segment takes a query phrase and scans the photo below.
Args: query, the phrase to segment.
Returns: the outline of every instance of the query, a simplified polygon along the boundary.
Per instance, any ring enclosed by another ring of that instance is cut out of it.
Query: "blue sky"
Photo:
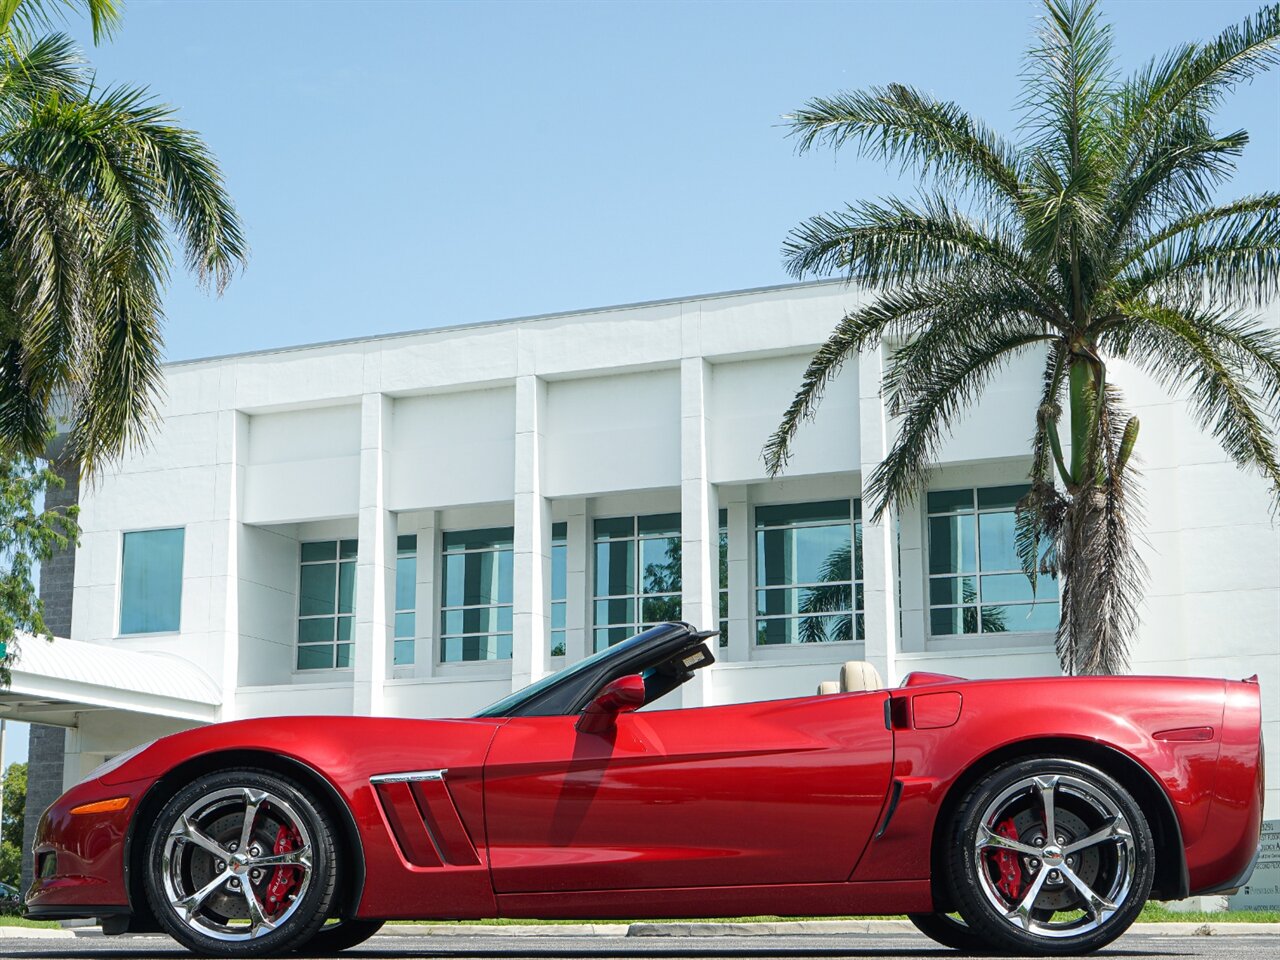
[[[813,96],[900,80],[957,101],[1004,132],[1013,132],[1018,74],[1039,7],[1023,0],[701,3],[442,3],[273,0],[130,0],[118,37],[92,49],[86,25],[73,23],[104,83],[146,84],[215,148],[246,224],[253,260],[220,300],[209,297],[179,274],[168,293],[168,354],[172,359],[785,282],[777,251],[788,229],[807,215],[912,186],[874,164],[823,152],[797,158],[779,118]],[[1259,3],[1230,0],[1112,0],[1104,5],[1124,68],[1134,68],[1181,41],[1208,38],[1255,11]],[[1231,194],[1277,188],[1280,178],[1280,71],[1237,92],[1220,115],[1221,130],[1248,129],[1253,136]],[[25,755],[25,732],[11,731],[8,761]]]

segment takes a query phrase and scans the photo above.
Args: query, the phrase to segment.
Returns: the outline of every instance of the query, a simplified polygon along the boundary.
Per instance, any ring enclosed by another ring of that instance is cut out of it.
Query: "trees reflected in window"
[[[457,662],[511,659],[512,652],[513,529],[507,527],[447,532],[442,538],[440,661]]]
[[[593,600],[594,650],[600,651],[656,624],[681,619],[681,561],[680,514],[668,514],[600,519],[594,521],[594,583]]]

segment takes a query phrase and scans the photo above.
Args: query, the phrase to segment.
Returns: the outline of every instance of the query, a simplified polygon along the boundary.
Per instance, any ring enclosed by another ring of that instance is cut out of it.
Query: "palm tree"
[[[813,100],[788,119],[800,149],[847,146],[917,173],[929,189],[917,199],[859,203],[806,221],[790,232],[783,251],[794,275],[837,274],[882,292],[841,319],[811,363],[764,456],[772,474],[784,469],[798,425],[814,414],[825,386],[849,357],[886,342],[891,347],[883,387],[887,409],[900,420],[892,448],[864,487],[876,517],[919,496],[945,435],[1010,358],[1034,352],[1044,356],[1043,390],[1033,423],[1031,490],[1018,508],[1018,548],[1028,577],[1052,573],[1063,579],[1057,653],[1068,674],[1123,671],[1145,574],[1133,544],[1133,451],[1138,431],[1106,369],[1113,357],[1132,362],[1171,392],[1184,392],[1200,425],[1213,432],[1235,464],[1263,475],[1280,503],[1275,427],[1280,411],[1280,333],[1252,314],[1280,293],[1280,193],[1270,192],[1214,204],[1210,196],[1229,176],[1249,136],[1213,130],[1212,115],[1227,93],[1277,62],[1280,6],[1270,5],[1209,43],[1182,45],[1125,80],[1117,75],[1109,32],[1092,0],[1045,0],[1042,28],[1028,58],[1020,139],[1011,143],[955,105],[899,84]],[[1070,455],[1058,437],[1064,394]]]
[[[31,40],[31,30],[46,25],[60,5],[0,0],[0,281],[0,455],[41,454],[56,422],[68,424],[69,449],[87,472],[143,441],[161,389],[162,294],[172,264],[174,240],[199,280],[221,291],[247,255],[241,227],[213,156],[197,134],[176,124],[170,107],[156,103],[145,90],[125,87],[97,89],[73,41],[58,33]],[[97,33],[112,27],[119,16],[116,0],[85,0]]]

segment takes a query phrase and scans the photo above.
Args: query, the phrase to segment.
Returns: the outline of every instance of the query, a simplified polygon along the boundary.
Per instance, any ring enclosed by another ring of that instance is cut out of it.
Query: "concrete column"
[[[878,522],[871,522],[871,505],[863,501],[863,538],[865,658],[877,668],[888,685],[896,685],[898,680],[896,658],[898,648],[897,629],[897,554],[895,538],[895,518],[891,510]],[[892,439],[891,428],[882,397],[883,353],[880,349],[859,355],[860,471],[864,487],[872,473],[885,457]]]
[[[439,589],[437,568],[440,555],[438,520],[436,511],[428,510],[417,513],[417,564],[416,571],[414,676],[429,677],[434,674],[437,657],[437,639],[439,635]]]
[[[215,456],[215,498],[212,521],[212,565],[210,584],[209,640],[214,649],[220,649],[222,658],[220,681],[222,701],[219,719],[223,721],[234,719],[240,650],[238,590],[239,586],[240,504],[245,466],[243,462],[248,440],[248,416],[236,410],[223,410],[218,413],[218,444]]]
[[[566,518],[566,664],[576,663],[593,651],[590,634],[591,617],[589,607],[592,590],[588,580],[592,533],[586,499],[578,499],[564,504],[568,511]]]
[[[716,490],[708,478],[706,399],[710,378],[710,365],[700,357],[687,357],[681,361],[681,525],[682,547],[682,618],[701,630],[718,629],[718,511]],[[686,706],[707,704],[706,671],[698,672],[682,691],[682,703]]]
[[[516,415],[514,500],[513,595],[513,642],[512,689],[518,690],[545,675],[548,663],[550,621],[549,610],[551,533],[551,514],[549,501],[542,495],[541,455],[546,404],[546,383],[530,373],[518,377],[516,383]]]
[[[30,887],[33,876],[32,847],[40,815],[64,792],[63,783],[66,733],[63,728],[32,723],[29,729],[28,754],[28,783],[23,828],[20,874],[20,890],[24,892]]]
[[[729,630],[729,645],[718,655],[729,661],[743,662],[750,660],[754,639],[751,635],[753,594],[751,576],[751,554],[753,542],[747,488],[739,486],[722,491],[722,502],[727,512],[728,540]]]
[[[356,715],[381,715],[384,711],[384,691],[390,660],[394,618],[394,583],[397,528],[395,514],[386,508],[386,462],[385,439],[391,427],[392,399],[376,392],[363,395],[362,412],[355,616],[353,711]]]

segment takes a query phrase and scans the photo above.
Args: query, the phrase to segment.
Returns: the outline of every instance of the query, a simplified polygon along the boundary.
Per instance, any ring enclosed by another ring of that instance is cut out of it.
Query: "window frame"
[[[632,636],[662,621],[651,622],[644,619],[644,601],[675,598],[683,615],[683,590],[682,569],[679,586],[675,590],[658,593],[644,592],[641,542],[673,539],[679,544],[683,558],[683,529],[680,511],[662,511],[657,512],[600,515],[591,518],[590,537],[591,564],[589,589],[590,623],[587,640],[588,657],[614,644],[598,645],[598,631],[623,628],[631,631]],[[631,586],[632,593],[596,595],[599,576],[598,546],[603,543],[627,542],[631,544],[633,566]],[[606,622],[602,624],[597,621],[598,603],[618,600],[633,600],[633,618],[625,623]],[[674,533],[640,533],[641,520],[676,517]],[[597,533],[599,523],[630,520],[631,532],[627,535],[602,537]]]
[[[982,563],[980,516],[1010,512],[1012,508],[1004,505],[983,507],[979,505],[979,492],[1011,488],[1028,488],[1024,482],[1009,483],[995,480],[988,482],[953,483],[930,486],[920,500],[922,595],[924,638],[927,650],[992,650],[994,640],[1008,639],[1027,647],[1029,641],[1039,647],[1047,637],[1051,642],[1056,633],[1056,622],[1053,628],[982,632],[983,606],[1032,608],[1051,603],[1060,612],[1060,587],[1051,599],[1040,590],[1033,600],[994,601],[984,604],[982,598],[982,581],[984,577],[1016,575],[1025,576],[1022,570],[984,569]],[[968,516],[973,518],[975,567],[971,573],[955,572],[933,573],[931,567],[932,519],[952,516]],[[974,603],[934,603],[932,599],[932,583],[936,580],[960,579],[973,578],[976,592]],[[933,630],[933,610],[966,609],[975,609],[977,631],[937,634]],[[969,508],[934,511],[930,509],[929,496],[935,494],[954,494],[966,491],[970,494]],[[1001,643],[999,649],[1003,651],[1010,645]]]
[[[116,638],[176,636],[182,633],[182,611],[185,581],[185,573],[186,525],[133,528],[121,531],[118,552],[119,571],[117,588],[115,592],[116,609],[115,618]],[[139,534],[176,531],[182,532],[182,542],[178,580],[177,624],[171,629],[148,631],[127,631],[123,630],[125,607],[125,547],[127,538],[133,534]]]
[[[354,672],[356,637],[356,569],[359,557],[359,537],[331,535],[298,540],[295,604],[293,619],[295,629],[292,673],[310,676],[326,672]],[[303,615],[301,611],[303,567],[331,564],[335,567],[334,590],[334,613]],[[334,621],[331,641],[301,642],[301,624],[304,619],[309,620],[328,619]],[[333,666],[303,667],[299,665],[299,654],[302,646],[319,647],[328,644],[333,650]],[[352,588],[351,609],[349,613],[340,612],[342,565],[346,563],[352,567]],[[331,543],[335,545],[334,559],[303,560],[303,549],[306,544]],[[338,646],[343,644],[351,646],[351,664],[343,666],[337,666]],[[338,619],[350,619],[350,640],[339,639]],[[342,557],[342,542],[356,543],[356,554],[347,558]]]
[[[412,669],[416,663],[416,641],[418,636],[417,595],[418,562],[420,554],[418,543],[418,533],[396,534],[396,551],[393,586],[392,639],[391,662],[392,669]],[[413,560],[412,605],[403,609],[399,604],[399,569],[401,560]],[[399,632],[400,616],[412,616],[413,627],[408,636],[401,636]],[[406,642],[410,658],[402,662],[397,659],[399,647]],[[402,544],[412,539],[412,550],[408,549]]]
[[[485,526],[461,527],[441,531],[439,537],[436,575],[437,581],[435,591],[438,602],[435,611],[435,667],[447,670],[453,668],[467,669],[479,665],[512,664],[514,656],[514,526]],[[504,603],[450,605],[446,603],[447,575],[447,559],[451,556],[490,553],[495,555],[495,563],[499,564],[499,595],[501,595],[501,563],[499,555],[504,552],[511,553],[512,563],[511,601]],[[449,612],[486,609],[497,611],[503,608],[511,609],[512,629],[481,632],[446,633],[446,616]],[[504,636],[509,638],[512,650],[511,655],[470,659],[444,659],[446,640],[461,640],[479,637],[491,637],[499,640]],[[505,546],[494,546],[493,542],[481,547],[465,546],[460,549],[448,549],[448,541],[451,536],[474,534],[483,531],[505,531],[509,543]]]
[[[749,615],[749,648],[753,659],[787,659],[802,650],[850,650],[865,647],[865,570],[861,554],[861,497],[836,497],[759,502],[751,505],[748,528],[751,562],[749,592],[747,604]],[[764,530],[816,528],[838,525],[843,522],[848,526],[850,542],[850,581],[761,585],[759,534]],[[759,596],[761,592],[793,590],[800,591],[817,587],[841,586],[848,583],[852,605],[847,612],[810,615],[817,617],[851,617],[851,636],[849,640],[830,640],[814,643],[797,642],[759,643],[760,623],[769,620],[804,620],[805,614],[760,614],[759,609]],[[782,510],[820,504],[831,504],[848,502],[847,520],[815,519],[761,524],[759,510]]]

